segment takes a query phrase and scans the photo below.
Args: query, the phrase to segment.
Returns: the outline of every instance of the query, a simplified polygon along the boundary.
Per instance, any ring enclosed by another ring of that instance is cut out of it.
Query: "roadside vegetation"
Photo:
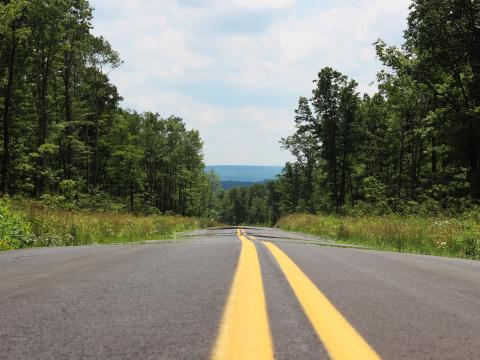
[[[158,240],[175,238],[177,234],[181,232],[215,225],[214,221],[200,218],[186,217],[175,215],[137,215],[130,213],[81,209],[69,209],[52,207],[36,201],[9,201],[4,199],[0,203],[0,251],[29,247],[52,246],[71,246],[93,244],[102,244],[132,242],[147,240]]]
[[[203,216],[207,213],[211,182],[204,170],[203,143],[197,130],[188,128],[183,120],[175,116],[163,117],[159,114],[150,112],[143,113],[122,109],[120,105],[122,98],[108,75],[122,65],[121,58],[104,37],[92,33],[93,10],[88,1],[66,0],[13,0],[0,2],[0,194],[12,196],[19,195],[40,200],[62,197],[75,208],[103,207],[103,203],[97,204],[97,200],[112,200],[130,212],[169,213],[187,216]]]
[[[290,152],[294,160],[286,165],[276,180],[222,192],[218,176],[205,170],[202,141],[198,131],[189,128],[181,118],[148,112],[142,114],[120,108],[121,97],[108,75],[122,64],[119,55],[104,38],[91,33],[93,11],[88,1],[60,0],[13,0],[0,3],[0,195],[27,200],[0,203],[0,249],[34,246],[71,245],[167,237],[176,232],[210,223],[197,218],[208,218],[231,224],[268,224],[361,244],[384,249],[476,258],[479,252],[480,156],[480,5],[475,1],[412,0],[402,47],[396,47],[379,40],[373,44],[382,67],[377,76],[377,92],[361,95],[359,83],[332,67],[322,68],[315,74],[311,94],[299,94],[298,107],[292,115],[295,131],[281,141],[281,146]]]
[[[282,228],[308,232],[342,241],[358,243],[382,249],[475,258],[479,258],[480,150],[480,7],[477,1],[412,0],[402,47],[390,46],[380,39],[374,43],[377,56],[383,66],[377,77],[378,91],[372,94],[360,94],[358,82],[331,67],[322,68],[315,77],[311,95],[300,96],[294,118],[295,132],[281,141],[282,147],[290,152],[295,160],[286,164],[282,173],[276,180],[247,189],[234,189],[221,196],[219,210],[221,220],[235,224],[260,223],[278,224]]]
[[[214,218],[211,207],[213,193],[218,183],[215,176],[204,172],[203,143],[197,130],[188,128],[182,119],[174,116],[164,117],[157,113],[141,113],[120,108],[121,97],[108,75],[122,64],[120,56],[103,37],[92,33],[93,10],[88,1],[64,0],[14,0],[0,2],[0,197],[0,250],[5,250],[33,246],[73,245],[132,241],[170,237],[176,232],[203,226],[209,222],[199,218]]]
[[[279,220],[277,227],[284,230],[307,233],[345,243],[360,245],[371,248],[383,250],[474,259],[480,259],[480,212],[474,212],[458,218],[444,217],[432,217],[388,215],[341,216],[335,215],[328,216],[307,214],[294,214],[286,216]]]

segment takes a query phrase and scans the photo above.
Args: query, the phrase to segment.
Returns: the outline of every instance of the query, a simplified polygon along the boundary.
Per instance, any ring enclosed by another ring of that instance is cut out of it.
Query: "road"
[[[312,237],[265,228],[224,228],[191,232],[182,241],[152,242],[146,244],[27,249],[0,254],[0,359],[6,359],[360,359],[480,359],[480,262],[337,247],[330,243]]]

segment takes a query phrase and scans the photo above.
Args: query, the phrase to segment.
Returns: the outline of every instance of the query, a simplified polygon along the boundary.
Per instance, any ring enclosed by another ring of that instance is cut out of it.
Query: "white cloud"
[[[278,9],[285,9],[293,7],[295,4],[295,0],[239,0],[223,1],[219,1],[225,4],[232,4],[240,8],[250,10],[257,10]]]
[[[193,7],[202,7],[230,9],[234,8],[235,9],[255,11],[273,10],[290,8],[294,6],[296,2],[295,0],[180,0],[176,3],[182,6]]]
[[[372,91],[369,85],[379,67],[371,44],[379,37],[398,42],[405,24],[409,0],[334,0],[327,1],[287,0],[91,0],[93,6],[98,8],[95,20],[95,32],[104,35],[121,54],[125,64],[111,76],[126,100],[126,105],[136,109],[157,111],[165,115],[173,113],[183,116],[189,125],[199,129],[205,141],[206,159],[209,163],[250,163],[282,164],[289,156],[280,150],[278,140],[292,131],[292,119],[298,96],[309,96],[316,73],[324,66],[331,66],[357,79],[362,91]]]

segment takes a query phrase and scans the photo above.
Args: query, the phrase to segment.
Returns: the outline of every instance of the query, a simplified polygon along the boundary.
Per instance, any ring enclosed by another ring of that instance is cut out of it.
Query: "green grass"
[[[457,218],[406,216],[391,215],[385,216],[347,216],[296,214],[285,216],[277,223],[277,227],[284,230],[302,232],[319,236],[345,243],[360,245],[376,249],[392,251],[444,256],[474,259],[480,259],[480,225],[478,212],[474,212]]]
[[[9,219],[13,218],[16,222],[20,222],[25,230],[16,241],[4,242],[5,235],[0,240],[0,251],[26,247],[55,246],[71,246],[93,244],[106,244],[168,239],[174,238],[180,232],[217,225],[213,222],[203,219],[178,216],[162,215],[143,216],[126,213],[104,212],[81,210],[73,210],[51,209],[38,202],[30,201],[15,202],[8,204],[3,200],[1,207]],[[3,224],[0,220],[0,228]]]

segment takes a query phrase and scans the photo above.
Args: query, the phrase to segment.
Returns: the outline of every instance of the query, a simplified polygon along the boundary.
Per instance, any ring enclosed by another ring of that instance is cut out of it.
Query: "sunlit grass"
[[[77,210],[52,209],[33,201],[24,201],[20,203],[15,203],[10,206],[20,213],[30,229],[30,236],[21,247],[32,246],[68,246],[92,244],[102,244],[132,242],[148,240],[155,240],[172,239],[179,233],[186,231],[216,225],[211,221],[203,219],[169,215],[157,215],[147,216],[124,213]]]
[[[434,255],[480,259],[480,224],[476,214],[471,214],[458,218],[430,218],[415,216],[371,216],[349,217],[300,214],[294,214],[282,218],[278,223],[278,227],[285,230],[303,232],[335,240],[339,242],[360,245],[377,249]]]

